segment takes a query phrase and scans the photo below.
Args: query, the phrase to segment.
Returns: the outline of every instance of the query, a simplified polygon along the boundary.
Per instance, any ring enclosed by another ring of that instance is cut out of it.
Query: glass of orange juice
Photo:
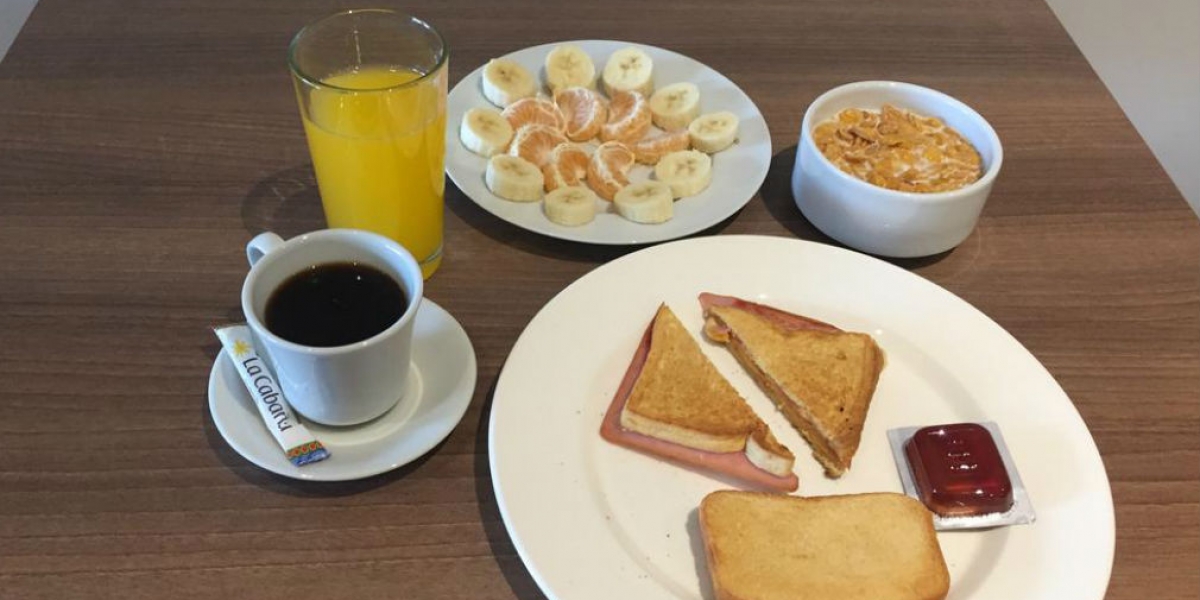
[[[328,227],[370,230],[395,240],[413,254],[427,279],[440,265],[443,250],[444,174],[448,49],[437,30],[415,17],[389,10],[373,9],[341,12],[309,25],[296,34],[289,49],[289,62]]]

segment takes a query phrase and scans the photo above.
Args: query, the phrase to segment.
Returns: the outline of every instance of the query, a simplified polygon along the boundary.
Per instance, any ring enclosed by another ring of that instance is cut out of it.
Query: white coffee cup
[[[328,229],[301,235],[285,241],[274,233],[263,233],[251,240],[246,249],[251,268],[242,288],[241,305],[259,350],[272,368],[287,400],[298,413],[315,422],[337,426],[361,424],[383,415],[402,401],[410,369],[413,323],[423,296],[423,280],[419,266],[411,254],[396,242],[374,233],[350,229]],[[312,347],[291,342],[272,333],[265,325],[265,309],[271,294],[289,277],[315,265],[338,262],[352,262],[373,267],[393,278],[404,291],[408,304],[398,321],[374,336],[348,345],[332,347]]]

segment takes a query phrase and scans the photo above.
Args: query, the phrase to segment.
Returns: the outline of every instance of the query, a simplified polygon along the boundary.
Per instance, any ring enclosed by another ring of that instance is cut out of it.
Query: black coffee
[[[361,341],[380,333],[398,321],[408,305],[408,299],[398,283],[386,274],[372,267],[356,263],[343,262],[315,265],[286,279],[269,297],[265,313],[267,329],[283,339],[306,346],[323,347],[339,346]]]

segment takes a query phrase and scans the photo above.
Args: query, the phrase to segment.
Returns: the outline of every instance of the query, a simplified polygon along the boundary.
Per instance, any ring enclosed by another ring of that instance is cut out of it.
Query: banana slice
[[[482,76],[482,91],[485,97],[494,104],[503,108],[521,98],[533,96],[537,93],[537,81],[531,73],[517,62],[507,59],[491,59],[484,68]]]
[[[544,180],[541,170],[533,164],[519,157],[503,154],[498,154],[491,157],[485,171],[485,182],[488,188],[498,196],[510,200],[524,202],[533,202],[541,199]]]
[[[546,216],[553,222],[567,226],[579,226],[590,222],[595,218],[597,197],[595,193],[586,187],[580,185],[562,187],[558,188],[546,195],[543,205]]]
[[[693,150],[672,152],[663,157],[655,166],[655,176],[657,180],[669,186],[673,196],[677,198],[694,195],[702,191],[710,184],[712,176],[712,158],[705,153]]]
[[[671,187],[662,181],[644,181],[637,183],[631,184],[623,188],[615,195],[614,204],[618,213],[625,218],[634,222],[650,224],[661,223],[671,219],[673,215],[673,200]]]
[[[485,157],[489,157],[504,152],[513,136],[514,132],[512,127],[499,111],[489,108],[474,108],[467,111],[462,120],[460,130],[460,138],[464,146],[470,151]]]
[[[724,111],[702,115],[691,122],[688,127],[693,149],[712,154],[721,151],[729,147],[736,140],[739,122],[738,117],[732,113]]]
[[[580,48],[569,44],[557,46],[546,56],[545,66],[547,83],[553,94],[570,87],[578,87],[593,88],[596,77],[596,68],[590,56]]]
[[[695,84],[688,82],[683,82],[670,85],[659,89],[651,97],[649,103],[652,115],[653,124],[661,129],[669,131],[684,129],[699,115],[700,107],[700,94],[699,89]]]
[[[636,91],[646,96],[650,96],[653,89],[653,60],[643,51],[634,47],[629,47],[615,52],[610,56],[602,73],[602,81],[606,92],[610,97],[618,91]]]

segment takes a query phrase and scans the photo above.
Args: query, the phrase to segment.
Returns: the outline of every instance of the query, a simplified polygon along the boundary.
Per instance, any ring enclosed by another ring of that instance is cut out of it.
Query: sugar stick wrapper
[[[214,331],[234,364],[243,382],[250,393],[266,427],[285,452],[289,461],[296,466],[302,466],[329,458],[331,454],[300,421],[284,397],[281,389],[267,366],[257,353],[250,330],[244,323],[215,327]]]

